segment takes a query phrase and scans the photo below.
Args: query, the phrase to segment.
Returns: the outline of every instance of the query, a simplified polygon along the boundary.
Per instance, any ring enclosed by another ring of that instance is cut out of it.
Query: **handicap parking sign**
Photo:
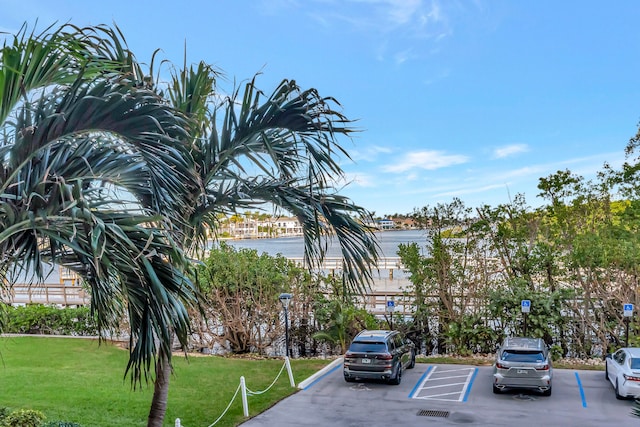
[[[521,307],[522,313],[529,313],[530,311],[531,301],[529,300],[522,300],[521,303]]]
[[[394,311],[395,303],[393,300],[388,300],[386,303],[386,307],[388,312],[392,312]]]
[[[625,304],[624,303],[623,308],[624,317],[629,317],[633,316],[633,304]]]

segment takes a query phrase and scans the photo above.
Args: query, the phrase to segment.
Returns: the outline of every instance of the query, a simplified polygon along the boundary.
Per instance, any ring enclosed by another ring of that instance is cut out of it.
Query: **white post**
[[[240,377],[241,391],[243,410],[244,416],[245,418],[249,416],[248,409],[247,397],[245,381],[244,375]]]
[[[175,427],[181,427],[181,422],[179,418],[178,417],[175,421]]]
[[[295,383],[289,359],[289,357],[285,357],[285,363],[290,381],[290,385],[295,388]]]

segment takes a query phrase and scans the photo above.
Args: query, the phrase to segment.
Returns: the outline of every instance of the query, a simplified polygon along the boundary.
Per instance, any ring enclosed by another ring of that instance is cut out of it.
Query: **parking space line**
[[[428,389],[432,389],[446,387],[452,386],[463,385],[467,383],[465,382],[461,382],[463,383],[450,383],[442,385],[430,386],[424,387],[421,389],[425,390]]]
[[[450,399],[437,399],[437,397],[447,396],[450,395],[455,395],[459,393],[457,392],[452,392],[450,393],[446,393],[434,395],[431,395],[427,398],[430,400],[445,400],[450,401]],[[420,398],[423,399],[428,399],[426,398]]]
[[[434,366],[433,369],[428,369],[418,382],[410,394],[409,398],[424,400],[443,400],[450,401],[454,400],[467,402],[466,401],[479,368],[466,368],[441,370],[437,370],[438,366]],[[431,392],[445,387],[450,387],[459,388],[459,391],[436,394],[430,394],[423,396],[419,396],[420,391]],[[466,372],[464,375],[449,375],[444,377],[436,376],[441,374]],[[465,382],[446,382],[448,380],[457,379],[459,378],[466,378]],[[441,399],[446,396],[458,396],[458,399]],[[436,385],[426,385],[438,381],[436,382],[445,381],[445,385],[440,383]]]
[[[423,383],[425,379],[429,374],[433,367],[434,366],[429,366],[425,372],[422,376],[418,381],[412,390],[409,395],[409,398],[413,398],[414,394],[416,393]]]
[[[447,370],[440,370],[437,372],[441,373],[458,372],[461,370],[459,369],[449,369]]]
[[[578,386],[582,402],[582,405],[585,409],[587,406],[587,404],[585,395],[580,378],[578,372],[575,372],[575,376],[577,381]]]
[[[471,378],[466,387],[466,390],[464,390],[464,397],[462,401],[466,402],[470,393],[473,383],[476,377],[478,372],[478,368],[475,368]]]
[[[466,375],[449,376],[445,377],[439,377],[433,380],[443,380],[447,379],[462,378],[467,378],[468,376],[468,374],[464,374]]]

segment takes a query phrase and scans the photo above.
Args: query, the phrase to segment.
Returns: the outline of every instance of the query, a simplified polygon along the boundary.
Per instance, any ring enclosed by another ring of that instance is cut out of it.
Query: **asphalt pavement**
[[[640,426],[640,418],[631,417],[632,400],[616,400],[613,389],[602,371],[587,371],[554,369],[553,395],[547,397],[535,392],[515,391],[492,394],[492,367],[483,366],[416,364],[415,369],[405,371],[401,385],[396,386],[377,381],[346,383],[342,376],[342,361],[338,360],[317,374],[299,384],[301,390],[241,425],[245,427],[289,427],[329,425],[355,427],[421,426],[450,426],[463,424],[470,426],[543,426],[547,427],[558,426],[600,427],[604,425],[627,426]]]

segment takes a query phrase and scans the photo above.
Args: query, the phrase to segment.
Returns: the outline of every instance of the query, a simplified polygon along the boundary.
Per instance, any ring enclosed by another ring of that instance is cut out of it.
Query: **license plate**
[[[527,374],[528,372],[528,370],[519,369],[518,371],[517,369],[517,373],[520,374]]]
[[[361,359],[361,362],[364,364],[369,364],[371,363],[371,359]]]

